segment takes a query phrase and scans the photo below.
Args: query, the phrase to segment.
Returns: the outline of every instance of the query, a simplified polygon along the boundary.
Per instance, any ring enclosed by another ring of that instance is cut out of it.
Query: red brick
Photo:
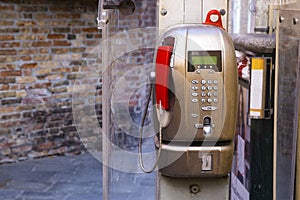
[[[99,40],[89,40],[82,42],[87,46],[94,46],[100,43]]]
[[[16,112],[24,111],[33,110],[34,110],[35,106],[33,105],[20,105],[16,107],[15,108]]]
[[[1,84],[0,86],[0,90],[4,91],[2,90],[8,90],[9,89],[9,85],[5,85]]]
[[[32,60],[31,56],[22,56],[18,59],[20,60],[25,61],[31,61]]]
[[[82,31],[82,29],[80,28],[73,28],[72,31],[73,34],[80,34]]]
[[[7,48],[20,47],[20,42],[0,42],[0,47],[3,48]]]
[[[17,90],[19,87],[19,85],[15,84],[11,84],[9,87],[10,90]]]
[[[48,80],[53,81],[54,80],[58,80],[64,77],[63,76],[62,74],[52,74],[54,75],[49,75],[48,78]]]
[[[0,84],[16,83],[14,82],[16,82],[16,78],[8,77],[0,77]]]
[[[7,142],[0,144],[0,146],[1,149],[9,148],[15,145],[17,143],[13,142]]]
[[[12,35],[0,35],[0,41],[14,40],[16,38]]]
[[[82,31],[86,33],[96,33],[100,31],[96,28],[83,28]]]
[[[1,34],[6,33],[19,33],[20,31],[20,29],[18,28],[1,28],[0,31]]]
[[[19,14],[15,12],[0,12],[0,19],[17,19],[19,16]]]
[[[32,46],[37,47],[47,47],[51,46],[51,41],[39,41],[37,42],[33,42]]]
[[[1,64],[0,62],[0,69],[8,70],[12,70],[16,68],[16,65],[14,64]]]
[[[68,27],[62,27],[64,28],[60,27],[57,27],[53,28],[53,31],[59,33],[69,33],[71,29]]]
[[[102,38],[102,34],[96,34],[95,33],[94,38],[98,39]]]
[[[79,67],[78,66],[74,66],[73,68],[72,66],[72,72],[79,72]]]
[[[69,72],[70,73],[72,71],[71,68],[67,67],[63,68],[54,68],[53,71],[54,72],[64,73]]]
[[[45,34],[49,34],[47,33],[51,32],[51,28],[47,25],[49,24],[44,23],[46,24],[39,23],[38,26],[38,28],[32,28],[32,32],[38,34],[44,33]]]
[[[46,82],[44,83],[37,83],[33,85],[29,86],[29,89],[34,89],[43,88],[47,88],[51,86],[51,83],[50,82]]]
[[[17,77],[17,83],[22,84],[32,83],[36,82],[36,77],[30,76],[25,76],[27,77],[23,76],[25,77]]]
[[[13,49],[9,49],[3,50],[5,49],[0,49],[0,55],[17,55],[17,50]]]
[[[48,34],[47,38],[50,39],[65,39],[66,36],[63,34]]]
[[[72,44],[68,41],[54,41],[53,45],[56,46],[69,46]]]
[[[85,51],[85,48],[83,47],[73,47],[75,48],[71,48],[71,52],[76,53],[81,53]]]
[[[1,5],[0,7],[0,11],[13,11],[14,10],[14,6],[12,5]]]
[[[56,19],[73,19],[71,20],[76,19],[80,19],[81,15],[79,14],[74,14],[66,13],[67,12],[63,13],[57,14],[55,16]]]
[[[38,14],[34,14],[34,17],[37,19],[43,20],[44,19],[51,19],[52,17],[52,15],[51,14],[41,13],[36,13]]]
[[[53,148],[55,145],[55,143],[53,142],[48,142],[40,144],[35,147],[34,148],[38,150],[42,150],[49,149]]]
[[[13,106],[9,107],[0,107],[0,113],[10,113],[14,112],[15,107]]]
[[[54,27],[67,27],[67,21],[65,20],[52,20],[54,21],[49,21],[48,24],[49,26]]]
[[[15,56],[1,56],[0,54],[0,63],[4,64],[5,63],[10,64],[14,62],[19,60],[19,57]]]
[[[14,25],[14,21],[10,21],[4,20],[2,21],[0,21],[0,26],[13,26]]]
[[[37,12],[38,11],[38,7],[32,5],[28,5],[24,6],[26,5],[22,5],[18,7],[18,10],[21,12],[32,12],[30,13],[34,12]]]
[[[27,64],[22,64],[24,65],[20,66],[20,68],[29,69],[27,68],[33,69],[31,68],[35,68],[39,65],[36,63],[25,63]]]
[[[68,21],[68,26],[72,26],[70,27],[75,26],[84,26],[85,24],[85,22],[83,21],[70,21],[69,23]]]
[[[22,100],[21,98],[11,98],[7,99],[4,99],[1,101],[2,105],[7,105],[20,104]]]
[[[69,52],[69,49],[67,48],[52,48],[51,51],[52,53],[57,54],[65,54]]]
[[[32,150],[32,146],[30,145],[26,145],[24,146],[16,147],[12,148],[12,151],[15,153],[23,152],[22,153],[24,152],[28,152]]]
[[[35,61],[45,61],[53,59],[51,58],[53,57],[49,54],[45,55],[35,55],[34,58]]]
[[[40,48],[39,51],[39,53],[44,54],[50,53],[49,52],[49,48]]]
[[[1,120],[8,120],[13,119],[17,119],[21,117],[21,115],[22,114],[19,113],[15,114],[3,115],[1,118]]]
[[[20,70],[16,70],[18,71],[0,71],[0,76],[4,77],[11,76],[21,76],[22,75],[22,71]]]
[[[38,35],[37,38],[39,40],[46,40],[46,36],[44,35]]]
[[[29,55],[36,54],[38,52],[37,49],[22,49],[18,51],[18,54],[31,54]]]
[[[36,40],[36,35],[31,33],[22,33],[24,34],[16,35],[15,39],[16,37],[16,40],[23,40],[25,43],[27,39],[28,40]]]
[[[23,18],[26,19],[32,19],[33,17],[32,18],[32,13],[23,13]]]
[[[18,21],[17,24],[17,26],[33,26],[37,24],[33,21]]]

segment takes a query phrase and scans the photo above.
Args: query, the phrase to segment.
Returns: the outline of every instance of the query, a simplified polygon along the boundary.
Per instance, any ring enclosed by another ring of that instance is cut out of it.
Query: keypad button
[[[197,97],[198,95],[198,93],[192,93],[193,98],[194,97]]]
[[[209,91],[207,94],[208,97],[211,97],[212,95],[211,91],[210,93]]]
[[[212,80],[208,80],[207,83],[208,84],[212,84]]]
[[[201,94],[202,97],[205,97],[206,95],[205,91],[204,93],[203,91]]]
[[[194,103],[197,103],[198,101],[198,99],[192,99],[193,104]]]
[[[218,80],[214,80],[213,82],[214,84],[218,84]]]
[[[205,91],[206,89],[205,85],[204,87],[203,85],[201,88],[202,91]]]
[[[198,91],[198,87],[196,86],[192,86],[192,90],[196,91],[197,89]]]
[[[203,85],[206,84],[206,80],[202,80],[201,82]]]
[[[210,92],[213,88],[212,86],[208,86],[207,88]]]
[[[213,102],[216,103],[218,102],[218,99],[215,98],[214,100],[213,98]]]
[[[217,107],[213,106],[205,106],[201,107],[202,110],[207,111],[214,111],[218,109]],[[213,125],[213,124],[212,123],[212,125]]]
[[[210,98],[208,99],[207,100],[208,103],[212,103],[213,100]]]
[[[197,80],[192,80],[191,83],[194,84],[198,84],[200,82]]]
[[[212,87],[215,89],[213,90],[218,90],[218,87],[216,86]]]
[[[214,97],[217,97],[218,95],[217,91],[216,93],[215,91],[213,94]]]

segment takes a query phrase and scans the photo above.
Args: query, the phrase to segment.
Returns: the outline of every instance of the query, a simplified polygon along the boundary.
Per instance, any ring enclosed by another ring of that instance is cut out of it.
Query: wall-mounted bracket
[[[105,4],[103,5],[103,9],[114,9],[118,10],[124,15],[130,15],[134,13],[135,9],[135,5],[133,1],[131,0],[123,0],[118,4],[120,5],[109,4]]]

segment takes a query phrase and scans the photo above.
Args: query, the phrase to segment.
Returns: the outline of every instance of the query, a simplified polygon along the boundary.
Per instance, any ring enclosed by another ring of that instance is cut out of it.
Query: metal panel
[[[201,23],[205,21],[208,11],[215,9],[219,10],[224,8],[228,12],[228,0],[189,0],[159,0],[159,27],[161,31],[173,25],[185,23]],[[226,13],[222,18],[223,25],[227,30],[227,24],[228,18]]]
[[[184,22],[187,23],[201,23],[206,19],[202,17],[202,4],[203,0],[187,0],[185,3],[185,9]]]
[[[300,79],[299,62],[300,22],[299,24],[300,15],[299,11],[285,10],[280,10],[279,15],[278,49],[278,64],[277,68],[278,82],[277,107],[277,126],[276,124],[277,132],[277,163],[276,176],[277,180],[276,185],[276,199],[281,200],[281,199],[292,200],[294,197],[295,167],[296,155],[297,133],[298,121],[297,119],[298,115],[298,104]]]
[[[166,28],[176,24],[182,24],[184,21],[184,4],[185,4],[184,0],[160,0],[159,3],[159,8],[158,12],[159,16],[159,29],[162,30],[166,29]]]
[[[169,199],[178,200],[194,200],[198,199],[205,200],[228,200],[229,196],[229,192],[228,188],[229,180],[227,177],[215,179],[199,179],[195,178],[191,179],[173,178],[170,178],[160,175],[159,175],[158,179],[158,183],[159,189],[157,199],[160,200],[171,200]]]
[[[299,138],[300,130],[300,109],[298,112],[298,134],[297,151],[297,167],[296,174],[297,172],[296,177],[296,187],[295,185],[296,191],[296,199],[300,199],[300,136]],[[298,96],[299,98],[299,93]],[[299,57],[300,59],[300,56]],[[300,63],[300,60],[299,61]],[[299,99],[300,101],[300,98]]]

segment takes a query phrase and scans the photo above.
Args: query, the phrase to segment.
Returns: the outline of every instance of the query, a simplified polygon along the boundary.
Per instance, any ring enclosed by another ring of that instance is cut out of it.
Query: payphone
[[[159,142],[157,146],[159,149],[158,162],[157,162],[159,170],[162,175],[173,177],[217,177],[226,176],[230,172],[233,155],[234,135],[235,131],[237,108],[237,85],[238,79],[235,52],[231,38],[222,28],[211,25],[214,23],[205,23],[203,24],[184,24],[174,26],[168,29],[161,35],[155,58],[156,67],[155,78],[154,98],[155,102],[155,118],[159,128],[158,138]],[[216,11],[211,13],[215,15]],[[208,18],[207,22],[212,18]]]

